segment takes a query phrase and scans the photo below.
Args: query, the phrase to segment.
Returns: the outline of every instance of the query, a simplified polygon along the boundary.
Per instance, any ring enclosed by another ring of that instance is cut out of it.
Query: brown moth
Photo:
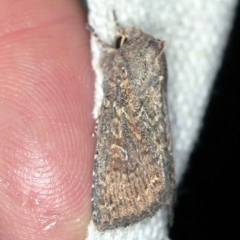
[[[98,230],[103,231],[127,226],[138,222],[145,218],[153,216],[158,210],[168,205],[172,208],[175,189],[175,180],[172,149],[171,139],[166,96],[167,71],[164,53],[165,42],[154,38],[135,27],[121,28],[116,21],[117,29],[116,46],[112,47],[101,41],[91,29],[98,41],[103,47],[104,53],[100,61],[100,65],[104,76],[104,97],[97,125],[97,143],[94,161],[92,202],[92,219]]]

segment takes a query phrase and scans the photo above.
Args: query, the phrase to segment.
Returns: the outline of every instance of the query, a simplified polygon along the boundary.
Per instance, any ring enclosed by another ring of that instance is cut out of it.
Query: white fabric
[[[166,1],[162,0],[88,0],[89,14],[89,22],[101,39],[108,44],[112,44],[114,40],[114,36],[116,31],[111,10],[115,10],[119,22],[121,26],[137,26],[145,32],[159,39],[165,40],[168,43],[165,51],[168,64],[168,100],[173,142],[176,177],[178,184],[187,165],[188,159],[198,135],[213,83],[222,60],[222,55],[228,39],[229,32],[231,29],[237,0],[213,0],[209,1],[201,0],[170,0]],[[166,224],[167,220],[163,210],[160,210],[153,218],[144,220],[139,223],[129,227],[100,233],[97,231],[92,223],[89,225],[88,240],[121,240],[168,240]],[[98,109],[101,105],[101,101],[103,94],[101,87],[103,78],[99,64],[99,60],[101,53],[101,48],[94,38],[91,42],[93,57],[92,64],[96,74],[96,87],[94,117],[97,116]]]

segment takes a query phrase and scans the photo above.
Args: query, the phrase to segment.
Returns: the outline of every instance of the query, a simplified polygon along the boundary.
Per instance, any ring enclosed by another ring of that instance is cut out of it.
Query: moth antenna
[[[120,25],[117,18],[116,12],[114,9],[112,12],[114,20],[115,25],[117,30],[117,35],[121,36],[123,33],[123,29]]]
[[[118,21],[115,10],[112,11],[112,12],[114,20],[114,22],[117,28],[119,28],[120,27]]]

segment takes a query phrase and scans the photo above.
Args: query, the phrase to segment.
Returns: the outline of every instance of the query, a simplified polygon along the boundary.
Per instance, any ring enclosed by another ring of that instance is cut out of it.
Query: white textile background
[[[113,43],[116,31],[111,10],[115,10],[120,25],[124,27],[129,26],[136,26],[145,32],[159,39],[167,41],[166,54],[168,66],[168,98],[169,110],[172,133],[176,178],[178,184],[187,166],[187,161],[197,139],[201,124],[208,101],[214,79],[221,64],[222,55],[228,39],[228,35],[231,29],[237,0],[213,0],[209,1],[201,0],[170,0],[166,1],[162,0],[88,0],[89,16],[89,22],[101,39],[105,42],[109,44]],[[88,240],[167,240],[168,238],[166,213],[161,209],[152,219],[146,219],[139,223],[126,228],[121,228],[103,233],[99,233],[91,222],[88,229]],[[102,86],[103,77],[99,64],[99,59],[101,55],[101,48],[94,38],[91,39],[91,45],[93,57],[92,64],[96,74],[94,117],[97,117],[97,113],[103,97]]]

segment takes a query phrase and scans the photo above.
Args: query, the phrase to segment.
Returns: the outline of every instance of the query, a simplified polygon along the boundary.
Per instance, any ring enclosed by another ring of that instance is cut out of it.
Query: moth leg
[[[99,121],[97,117],[95,124],[94,130],[92,134],[91,133],[92,137],[95,137],[97,134],[98,125]]]
[[[111,46],[102,41],[99,37],[95,31],[93,27],[92,27],[88,24],[87,23],[87,28],[95,38],[96,40],[101,46],[104,50],[104,51],[109,52],[115,51],[113,50],[115,49]]]
[[[174,187],[172,195],[169,200],[168,207],[169,205],[168,217],[169,223],[169,227],[172,227],[173,226],[174,218],[174,205],[176,196],[175,192],[175,188]]]
[[[97,118],[96,118],[94,130],[92,134],[92,137],[95,137],[97,135],[97,131],[99,123],[99,119],[101,114],[101,109],[102,107],[99,108],[99,109]]]
[[[161,55],[164,51],[166,47],[166,42],[164,41],[159,41],[159,49],[161,49],[159,55]]]

